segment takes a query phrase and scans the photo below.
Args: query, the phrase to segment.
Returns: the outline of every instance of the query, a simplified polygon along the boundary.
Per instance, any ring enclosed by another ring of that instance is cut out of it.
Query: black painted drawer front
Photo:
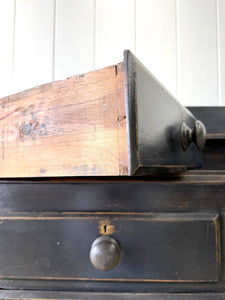
[[[93,293],[72,292],[52,291],[36,291],[12,290],[14,291],[6,290],[1,290],[0,295],[1,299],[11,299],[9,300],[16,299],[16,300],[23,299],[40,299],[44,300],[48,299],[52,299],[78,300],[122,300],[174,300],[220,300],[225,299],[225,293],[187,293],[183,294],[173,293],[116,293],[105,293],[101,292]]]
[[[10,213],[0,216],[0,279],[79,280],[86,280],[95,281],[99,279],[106,281],[186,281],[201,281],[206,282],[217,281],[219,277],[220,259],[219,224],[218,215],[213,213],[194,214],[189,213],[88,213]],[[91,264],[89,258],[89,253],[92,242],[105,231],[107,225],[107,233],[118,241],[122,250],[121,260],[115,269],[106,272],[95,269]]]

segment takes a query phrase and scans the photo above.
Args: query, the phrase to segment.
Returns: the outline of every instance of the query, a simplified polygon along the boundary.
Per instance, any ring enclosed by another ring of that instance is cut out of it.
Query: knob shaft
[[[100,236],[100,237],[96,239],[93,243],[91,247],[90,254],[90,260],[93,266],[98,269],[100,270],[104,270],[105,271],[113,269],[118,263],[120,259],[120,254],[121,252],[120,247],[116,240],[114,238],[107,236]]]

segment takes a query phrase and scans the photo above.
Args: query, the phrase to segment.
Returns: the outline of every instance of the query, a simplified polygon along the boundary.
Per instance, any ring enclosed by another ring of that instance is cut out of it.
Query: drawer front
[[[0,279],[45,280],[117,281],[166,282],[214,282],[219,280],[220,261],[219,219],[217,214],[211,213],[196,214],[192,213],[60,213],[11,213],[0,216]],[[91,263],[89,257],[91,246],[94,240],[101,235],[108,235],[116,239],[121,249],[120,261],[116,267],[109,271],[102,271],[95,268]]]
[[[12,291],[2,290],[0,294],[1,299],[11,299],[9,300],[17,299],[15,300],[24,299],[30,299],[34,300],[40,299],[44,300],[49,299],[59,300],[63,299],[68,300],[107,300],[149,300],[213,300],[225,300],[225,293],[182,293],[184,294],[176,293],[130,293],[106,293],[102,292],[94,293],[70,292],[64,292],[56,291],[58,292],[50,291],[20,291],[16,290]]]

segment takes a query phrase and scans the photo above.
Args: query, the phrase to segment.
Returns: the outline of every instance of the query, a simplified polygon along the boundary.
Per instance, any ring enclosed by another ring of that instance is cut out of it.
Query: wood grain
[[[71,77],[66,80],[49,83],[11,96],[0,99],[0,108],[1,114],[0,118],[1,138],[0,167],[0,177],[78,176],[116,175],[127,174],[126,118],[124,105],[124,93],[123,62],[117,66],[113,66],[89,73]]]

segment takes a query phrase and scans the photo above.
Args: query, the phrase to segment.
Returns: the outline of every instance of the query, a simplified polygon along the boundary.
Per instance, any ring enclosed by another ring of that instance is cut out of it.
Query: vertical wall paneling
[[[225,0],[218,0],[217,2],[218,8],[217,6],[217,11],[218,23],[217,21],[218,29],[218,48],[219,58],[218,63],[220,64],[219,67],[219,89],[220,87],[219,94],[219,104],[221,105],[225,105]]]
[[[15,30],[14,68],[14,92],[23,90],[52,80],[53,58],[53,42],[54,20],[54,0],[16,0],[16,7]]]
[[[1,43],[0,52],[0,97],[51,81],[65,78],[70,76],[117,63],[123,59],[122,53],[124,49],[130,49],[165,87],[185,105],[201,106],[214,105],[225,105],[225,30],[225,0],[62,0],[0,0],[0,39]]]
[[[218,76],[217,53],[217,37],[216,0],[178,0],[177,15],[178,24],[179,28],[178,33],[178,100],[186,105],[194,106],[198,105],[209,106],[218,104]]]
[[[55,45],[55,79],[62,79],[74,75],[90,71],[94,68],[93,63],[94,30],[94,0],[56,0],[56,22]]]
[[[176,0],[137,0],[136,7],[136,55],[149,70],[172,94],[176,96]]]
[[[123,60],[123,50],[128,49],[134,52],[135,48],[135,0],[96,0],[96,10],[95,47],[95,68],[99,68],[118,63]]]
[[[12,81],[13,59],[13,49],[14,27],[14,0],[0,0],[0,44],[1,42],[0,51],[0,97],[9,95],[12,91]]]

